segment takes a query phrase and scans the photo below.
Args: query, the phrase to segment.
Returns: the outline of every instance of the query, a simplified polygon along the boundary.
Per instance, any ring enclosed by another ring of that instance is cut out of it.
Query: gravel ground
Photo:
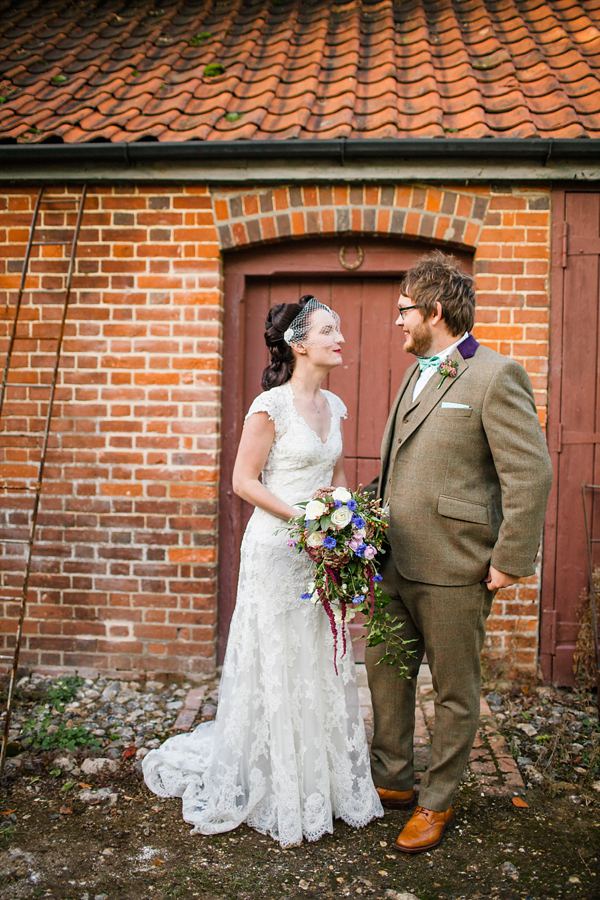
[[[337,821],[334,835],[284,851],[275,842],[243,826],[231,833],[208,838],[190,834],[190,827],[180,820],[180,801],[158,799],[145,788],[141,775],[141,757],[168,736],[177,722],[182,729],[215,716],[217,681],[124,681],[31,675],[20,680],[11,731],[11,755],[0,788],[0,900],[137,900],[185,898],[212,900],[279,900],[283,897],[325,899],[373,897],[377,900],[551,900],[596,900],[600,895],[600,731],[594,695],[506,681],[490,682],[485,691],[490,708],[525,780],[524,805],[515,805],[516,796],[489,796],[472,773],[461,786],[455,801],[456,824],[436,851],[409,857],[395,854],[392,846],[409,813],[394,811],[358,832]]]
[[[37,674],[21,678],[17,685],[9,739],[8,773],[20,770],[30,771],[42,762],[54,760],[55,766],[66,770],[76,777],[82,773],[80,762],[89,757],[102,757],[112,761],[134,756],[138,762],[169,735],[193,687],[198,702],[197,723],[215,718],[218,692],[218,679],[207,679],[200,687],[184,681],[121,681],[104,678],[84,679],[76,675],[59,678]]]
[[[497,726],[508,742],[511,753],[516,760],[526,785],[539,786],[550,792],[575,790],[584,798],[591,798],[600,791],[600,731],[596,698],[590,692],[554,688],[549,686],[525,684],[517,686],[501,681],[485,697],[495,718]]]

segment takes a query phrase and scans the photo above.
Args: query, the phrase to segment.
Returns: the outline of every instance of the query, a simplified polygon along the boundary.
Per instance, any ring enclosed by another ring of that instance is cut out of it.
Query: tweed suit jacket
[[[528,375],[520,364],[480,345],[470,336],[450,355],[457,364],[457,375],[441,382],[436,372],[413,403],[412,392],[420,371],[417,363],[407,371],[389,416],[382,442],[382,469],[378,494],[390,498],[390,526],[388,535],[395,564],[401,575],[410,580],[437,585],[469,585],[485,579],[490,564],[505,573],[521,577],[533,574],[552,478],[550,459],[538,419],[533,393]]]

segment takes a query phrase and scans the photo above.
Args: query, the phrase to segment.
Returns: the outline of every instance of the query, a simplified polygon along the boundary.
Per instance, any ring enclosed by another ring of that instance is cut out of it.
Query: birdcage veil
[[[298,344],[304,347],[308,346],[311,342],[310,335],[311,330],[314,324],[314,314],[318,311],[322,310],[329,314],[333,320],[335,329],[340,332],[340,321],[339,316],[326,305],[319,302],[315,297],[311,297],[307,302],[301,311],[292,321],[284,333],[283,337],[285,342],[289,345],[293,343]]]

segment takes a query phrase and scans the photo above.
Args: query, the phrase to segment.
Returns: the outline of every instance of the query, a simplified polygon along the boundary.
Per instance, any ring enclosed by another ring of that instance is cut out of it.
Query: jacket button
[[[407,416],[406,415],[403,419],[403,423],[406,424],[409,422],[409,417]]]

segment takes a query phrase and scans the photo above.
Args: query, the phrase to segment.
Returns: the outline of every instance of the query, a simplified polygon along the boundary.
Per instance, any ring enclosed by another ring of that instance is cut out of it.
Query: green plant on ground
[[[11,824],[4,824],[3,822],[3,827],[0,828],[0,849],[6,849],[9,845],[10,841],[10,837],[14,836],[17,832],[16,826]]]
[[[63,704],[70,702],[76,697],[79,689],[84,684],[84,679],[77,675],[62,677],[51,683],[46,687],[44,699],[55,707],[59,711],[63,712]]]
[[[95,749],[101,747],[101,743],[82,725],[70,726],[61,722],[54,730],[50,731],[51,717],[47,714],[41,721],[33,718],[29,719],[24,723],[22,731],[25,736],[22,743],[25,749],[53,750],[57,749],[74,751],[83,747]]]

